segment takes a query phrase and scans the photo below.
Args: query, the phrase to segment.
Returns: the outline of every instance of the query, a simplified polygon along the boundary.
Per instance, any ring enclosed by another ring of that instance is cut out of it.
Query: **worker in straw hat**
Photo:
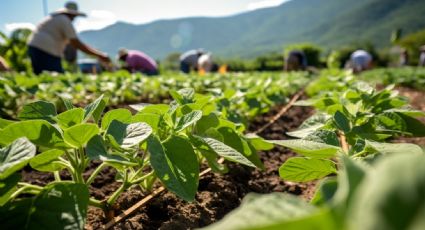
[[[118,59],[123,63],[122,67],[130,72],[139,72],[143,73],[147,75],[158,75],[158,69],[156,61],[152,58],[146,54],[140,51],[134,50],[128,50],[124,48],[121,48],[118,53]]]
[[[54,12],[42,21],[37,27],[30,38],[28,44],[29,45],[28,52],[31,59],[34,74],[38,74],[44,71],[52,71],[62,73],[64,72],[61,63],[61,59],[63,56],[64,50],[67,44],[70,44],[76,48],[90,55],[97,57],[103,62],[110,63],[108,55],[93,48],[85,44],[78,39],[77,34],[72,24],[73,20],[78,16],[87,16],[78,10],[78,5],[74,2],[67,2],[64,7]]]

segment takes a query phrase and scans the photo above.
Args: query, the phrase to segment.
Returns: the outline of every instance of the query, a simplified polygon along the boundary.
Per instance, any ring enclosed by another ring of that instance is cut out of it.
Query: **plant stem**
[[[132,184],[138,184],[140,183],[150,176],[154,174],[154,171],[149,172],[148,174],[146,174],[139,178],[130,182]]]
[[[107,202],[108,206],[112,206],[113,202],[114,204],[116,200],[123,191],[125,191],[126,188],[127,190],[127,185],[128,184],[124,183],[119,187],[119,189],[114,192],[108,199]]]
[[[96,168],[87,180],[86,183],[88,185],[89,185],[93,182],[96,177],[107,164],[104,162]]]
[[[124,179],[122,184],[119,188],[118,190],[117,190],[108,198],[107,203],[109,207],[112,206],[112,205],[123,191],[124,191],[129,187],[128,178],[128,174],[126,170],[124,173]]]
[[[106,204],[102,201],[97,200],[93,198],[90,198],[89,201],[89,205],[95,207],[99,208],[103,210],[106,210]]]
[[[59,171],[55,171],[54,173],[55,181],[61,181],[61,180],[60,176]]]

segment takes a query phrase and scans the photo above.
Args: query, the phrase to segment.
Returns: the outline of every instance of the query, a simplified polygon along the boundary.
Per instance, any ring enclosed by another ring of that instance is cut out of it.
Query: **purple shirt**
[[[157,69],[157,65],[155,61],[150,57],[144,53],[139,51],[133,50],[129,50],[128,53],[126,60],[127,65],[130,70],[133,71],[149,72],[158,70]]]

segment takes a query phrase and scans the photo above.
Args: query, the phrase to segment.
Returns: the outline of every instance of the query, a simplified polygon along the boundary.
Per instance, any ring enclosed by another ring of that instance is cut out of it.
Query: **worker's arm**
[[[99,51],[85,44],[78,39],[79,38],[75,38],[70,40],[70,44],[80,50],[87,54],[92,55],[98,57],[101,61],[106,62],[110,62],[110,60],[108,56],[106,54]]]
[[[3,71],[8,71],[10,70],[9,67],[4,59],[0,56],[0,72]]]

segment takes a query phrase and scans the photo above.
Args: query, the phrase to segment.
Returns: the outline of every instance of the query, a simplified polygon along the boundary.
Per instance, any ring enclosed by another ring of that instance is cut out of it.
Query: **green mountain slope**
[[[148,24],[138,25],[123,23],[118,23],[98,31],[88,31],[81,34],[83,40],[113,55],[119,47],[124,47],[142,50],[156,58],[163,58],[171,52],[182,52],[189,49],[201,47],[212,51],[217,55],[224,57],[251,57],[274,50],[280,51],[285,44],[304,42],[313,42],[329,48],[352,42],[369,41],[379,46],[388,45],[391,31],[396,28],[401,28],[405,34],[425,28],[425,21],[423,17],[425,10],[425,0],[420,0],[293,0],[276,7],[267,8],[227,17],[214,18],[200,17],[156,21]]]

